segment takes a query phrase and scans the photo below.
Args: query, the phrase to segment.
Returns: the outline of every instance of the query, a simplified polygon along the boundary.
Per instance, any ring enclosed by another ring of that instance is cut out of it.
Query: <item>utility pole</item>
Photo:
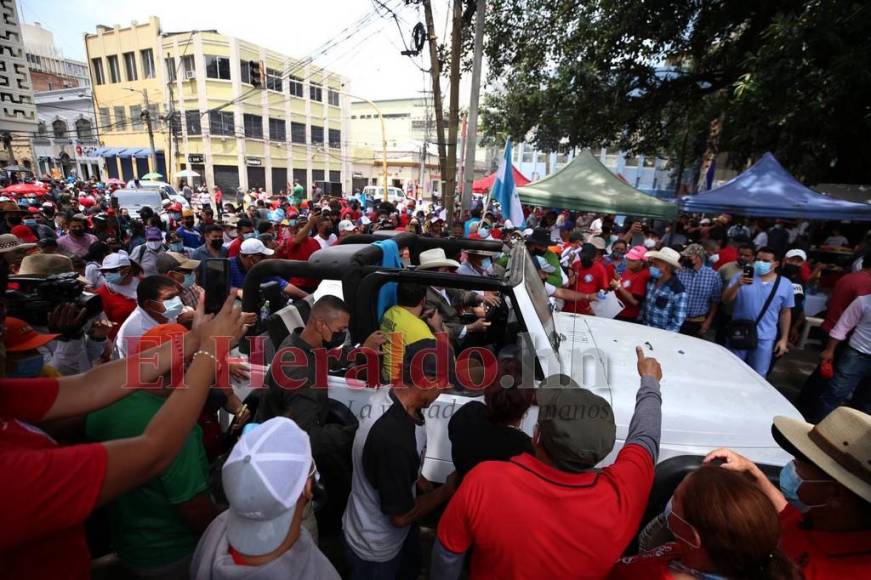
[[[431,76],[433,87],[433,101],[436,125],[436,134],[438,149],[438,161],[440,176],[440,180],[443,185],[447,175],[446,161],[447,157],[445,140],[443,102],[440,83],[441,67],[438,55],[437,40],[435,34],[435,27],[431,4],[431,0],[423,0],[431,65]],[[445,195],[444,186],[441,193]]]
[[[485,20],[486,0],[477,0],[473,63],[466,143],[463,193],[461,206],[463,211],[469,210],[471,203],[477,140],[477,129],[483,46],[483,39]]]
[[[456,187],[457,140],[459,125],[459,94],[461,35],[463,20],[463,3],[455,0],[452,4],[452,21],[450,75],[449,113],[448,130],[447,157],[445,183],[444,202],[447,213],[447,227],[450,232],[454,222],[454,203]]]
[[[143,90],[142,93],[144,97],[145,109],[142,114],[144,118],[149,138],[151,167],[152,167],[151,171],[157,171],[156,152],[150,112],[148,96],[146,90]]]

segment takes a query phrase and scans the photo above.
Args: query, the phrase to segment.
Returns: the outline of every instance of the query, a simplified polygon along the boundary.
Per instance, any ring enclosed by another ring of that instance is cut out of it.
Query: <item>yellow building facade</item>
[[[277,195],[296,179],[310,192],[316,184],[326,191],[350,190],[351,170],[346,142],[350,103],[344,78],[302,61],[214,31],[161,32],[159,19],[153,17],[146,23],[114,28],[101,27],[85,37],[97,115],[102,156],[106,159],[106,173],[126,180],[154,169],[176,184],[175,174],[184,169],[196,171],[208,186],[219,185],[225,193],[237,189],[262,188]],[[152,159],[148,136],[141,114],[147,98],[153,129],[156,167]],[[252,86],[252,62],[259,63],[260,87]]]

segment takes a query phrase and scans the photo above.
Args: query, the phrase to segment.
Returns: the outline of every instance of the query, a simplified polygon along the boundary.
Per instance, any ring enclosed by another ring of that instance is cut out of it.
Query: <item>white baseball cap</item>
[[[341,232],[352,231],[356,229],[356,227],[352,221],[347,219],[341,220],[338,224],[338,230]]]
[[[785,257],[787,259],[795,257],[801,258],[801,260],[805,261],[807,260],[807,256],[805,251],[800,249],[792,249],[786,252]]]
[[[240,247],[240,254],[245,255],[255,255],[259,254],[269,256],[274,254],[274,250],[267,248],[262,241],[256,238],[252,238],[244,241]]]
[[[130,266],[131,262],[128,255],[125,251],[118,251],[120,252],[109,254],[103,260],[100,269],[102,271],[107,271]]]
[[[252,556],[265,555],[277,549],[286,538],[295,512],[296,505],[312,472],[313,459],[308,435],[291,419],[277,416],[244,433],[232,450],[222,469],[223,489],[229,503],[227,530],[229,544],[240,553]]]

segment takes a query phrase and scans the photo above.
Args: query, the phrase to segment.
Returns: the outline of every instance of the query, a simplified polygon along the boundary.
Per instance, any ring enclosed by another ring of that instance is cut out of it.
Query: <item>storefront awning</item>
[[[116,148],[104,147],[102,148],[98,148],[94,150],[93,155],[95,157],[111,157],[119,155],[119,152],[123,151],[123,148]]]

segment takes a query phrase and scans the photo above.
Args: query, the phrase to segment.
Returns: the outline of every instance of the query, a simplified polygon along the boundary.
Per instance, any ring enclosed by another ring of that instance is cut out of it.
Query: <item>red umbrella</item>
[[[26,194],[30,193],[39,194],[44,194],[48,192],[43,186],[33,183],[18,183],[9,186],[0,191],[3,193],[18,194]]]

